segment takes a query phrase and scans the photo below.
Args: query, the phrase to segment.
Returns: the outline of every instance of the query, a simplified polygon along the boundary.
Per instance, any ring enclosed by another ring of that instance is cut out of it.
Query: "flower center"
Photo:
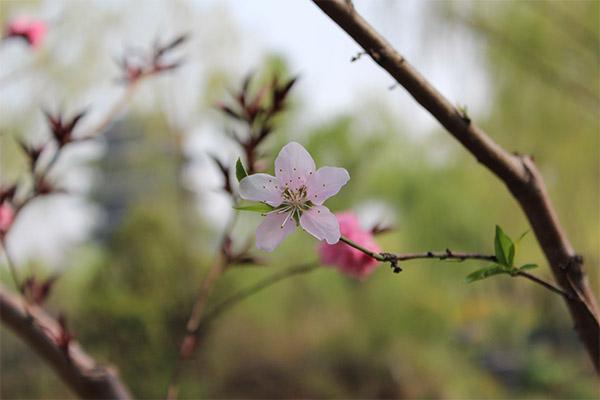
[[[285,202],[283,203],[298,209],[301,208],[305,205],[307,197],[307,189],[305,185],[301,185],[298,189],[294,190],[286,186],[282,194],[282,197]]]
[[[282,229],[289,219],[293,217],[297,223],[302,212],[309,209],[313,204],[307,199],[308,195],[306,186],[303,185],[296,189],[292,189],[287,186],[284,189],[282,193],[283,202],[274,212],[281,214],[286,213],[288,214],[281,226]]]

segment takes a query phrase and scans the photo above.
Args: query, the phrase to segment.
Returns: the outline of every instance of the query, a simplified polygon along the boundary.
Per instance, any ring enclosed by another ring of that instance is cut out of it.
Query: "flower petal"
[[[240,181],[239,189],[240,195],[245,200],[265,202],[274,207],[278,206],[282,203],[281,190],[278,179],[270,175],[262,173],[259,173],[247,176]]]
[[[310,176],[314,174],[316,167],[313,159],[305,148],[301,145],[295,142],[291,142],[282,148],[275,161],[275,175],[279,178],[282,185],[287,185],[294,190],[305,184]]]
[[[274,212],[267,215],[265,219],[258,227],[256,231],[256,244],[258,248],[269,252],[273,251],[286,237],[295,231],[296,225],[294,219],[287,213],[280,213]]]
[[[340,238],[340,230],[338,221],[333,213],[331,213],[327,207],[320,205],[315,205],[308,210],[303,212],[300,218],[300,225],[309,233],[320,240],[325,240],[330,244],[334,244],[338,242]]]
[[[312,201],[315,204],[322,204],[325,200],[339,192],[342,186],[343,186],[349,181],[350,177],[346,169],[335,167],[321,167],[309,179],[307,184],[308,192],[308,199]]]

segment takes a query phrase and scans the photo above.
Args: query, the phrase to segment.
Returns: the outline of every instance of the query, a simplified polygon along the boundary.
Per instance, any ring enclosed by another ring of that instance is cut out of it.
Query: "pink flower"
[[[342,272],[351,276],[358,278],[364,278],[374,270],[378,266],[378,261],[358,250],[342,242],[333,245],[324,243],[320,244],[319,248],[320,258],[322,264],[334,266]],[[372,251],[377,252],[381,251],[380,247],[375,243],[373,236],[370,231],[362,229],[356,216],[351,212],[336,214],[342,235],[354,242]]]
[[[0,206],[0,237],[3,237],[8,231],[14,219],[14,210],[11,204],[7,202],[3,202]]]
[[[340,236],[340,231],[338,221],[328,208],[323,205],[324,201],[337,193],[350,179],[348,172],[344,168],[328,167],[322,167],[317,170],[313,159],[304,147],[295,142],[291,142],[282,148],[275,161],[275,177],[264,173],[254,174],[246,177],[241,180],[239,189],[241,197],[246,200],[259,201],[274,207],[274,210],[268,213],[256,232],[256,243],[258,248],[271,252],[289,235],[294,232],[298,222],[305,231],[320,240],[325,240],[331,244],[338,243]]]
[[[7,37],[23,37],[32,48],[38,48],[41,44],[46,34],[47,27],[44,21],[24,18],[17,18],[9,23],[7,33]]]

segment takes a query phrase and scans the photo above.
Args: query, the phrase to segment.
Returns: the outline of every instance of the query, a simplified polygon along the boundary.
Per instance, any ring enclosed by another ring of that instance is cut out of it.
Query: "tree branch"
[[[583,260],[575,252],[562,227],[549,197],[542,177],[530,157],[512,155],[497,144],[480,128],[463,115],[445,98],[378,33],[356,12],[350,1],[338,0],[313,0],[315,4],[356,41],[367,53],[401,85],[406,89],[413,98],[427,110],[482,164],[501,179],[518,202],[526,215],[552,269],[555,279],[564,291],[579,298],[581,302],[567,301],[575,327],[591,358],[596,370],[600,372],[600,327],[598,306],[583,269]]]
[[[373,252],[367,249],[343,236],[341,236],[339,240],[379,261],[384,262],[395,262],[419,259],[434,259],[445,260],[449,259],[453,260],[462,261],[469,259],[486,260],[495,262],[497,261],[496,256],[479,253],[454,252],[448,249],[442,252],[430,252],[393,254],[384,252],[382,253]]]
[[[168,389],[167,399],[175,399],[179,391],[179,375],[181,372],[183,362],[188,358],[201,337],[206,334],[211,323],[226,311],[247,298],[285,279],[301,274],[311,272],[319,267],[319,263],[311,263],[294,266],[275,273],[261,280],[249,287],[240,290],[213,307],[210,311],[203,315],[200,315],[192,331],[188,328],[188,332],[182,346],[182,354],[180,354],[174,374]]]
[[[61,347],[58,340],[61,336],[62,330],[60,324],[40,308],[29,304],[26,311],[23,299],[11,293],[4,287],[0,285],[0,318],[3,324],[25,342],[41,357],[49,364],[67,386],[71,388],[80,398],[93,399],[130,399],[131,397],[127,388],[120,380],[115,369],[111,367],[101,366],[74,341],[70,341],[67,347]]]
[[[231,234],[237,219],[237,213],[233,213],[224,233],[215,259],[203,281],[197,295],[191,312],[186,325],[186,333],[181,343],[179,352],[167,391],[167,400],[174,400],[178,397],[179,389],[179,380],[182,370],[184,361],[190,357],[197,345],[196,336],[199,327],[202,320],[208,299],[220,277],[223,275],[229,266],[229,261],[226,250],[227,243],[231,240]]]
[[[519,271],[513,276],[520,276],[542,286],[547,289],[562,296],[566,299],[573,301],[581,302],[581,300],[577,297],[564,291],[550,283],[545,281],[544,280],[524,271]]]
[[[477,253],[454,252],[447,248],[444,252],[438,252],[408,253],[396,254],[384,252],[380,253],[371,251],[341,235],[340,240],[350,246],[381,262],[389,262],[394,272],[397,273],[401,271],[399,264],[400,261],[407,261],[421,259],[453,260],[461,262],[467,260],[486,260],[494,262],[498,261],[496,256]],[[546,281],[526,272],[515,269],[515,273],[508,272],[513,276],[520,276],[540,285],[553,292],[565,297],[570,300],[582,302],[579,298],[566,292]]]
[[[319,263],[310,263],[308,264],[303,264],[290,267],[281,271],[276,272],[252,285],[237,292],[213,307],[210,311],[205,314],[194,333],[196,336],[202,336],[207,330],[210,324],[222,314],[226,311],[240,302],[257,293],[281,281],[294,276],[310,272],[315,270],[319,267]]]
[[[142,77],[129,83],[120,98],[111,106],[109,110],[97,125],[93,126],[90,130],[79,137],[74,139],[72,143],[77,143],[94,139],[98,135],[103,133],[106,129],[120,113],[124,111],[138,88],[142,78],[147,76]],[[17,206],[15,210],[15,221],[20,213],[20,211],[23,209],[40,195],[39,191],[35,183],[46,180],[62,154],[64,148],[58,147],[54,152],[50,160],[37,172],[33,169],[30,171],[32,180],[34,183],[32,190]]]

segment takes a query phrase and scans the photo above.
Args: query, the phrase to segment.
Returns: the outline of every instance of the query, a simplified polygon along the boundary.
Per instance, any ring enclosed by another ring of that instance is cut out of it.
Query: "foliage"
[[[523,271],[536,268],[538,265],[531,263],[525,264],[519,267],[514,267],[514,259],[516,252],[516,243],[508,236],[504,232],[500,226],[496,225],[496,232],[494,240],[495,258],[496,256],[497,263],[487,267],[478,270],[471,273],[466,277],[466,281],[469,283],[484,279],[494,275],[505,274],[513,276],[518,275],[519,271]]]

